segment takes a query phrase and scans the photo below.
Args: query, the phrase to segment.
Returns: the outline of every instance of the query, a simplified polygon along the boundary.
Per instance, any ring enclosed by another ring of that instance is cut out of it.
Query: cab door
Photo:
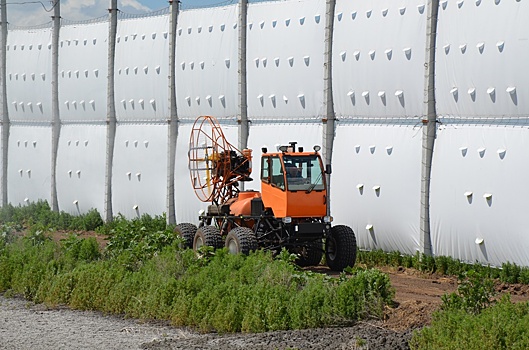
[[[286,216],[287,202],[287,198],[285,176],[284,170],[282,165],[282,161],[279,155],[262,156],[261,173],[261,186],[262,198],[265,208],[270,208],[273,210],[274,216],[281,218]]]

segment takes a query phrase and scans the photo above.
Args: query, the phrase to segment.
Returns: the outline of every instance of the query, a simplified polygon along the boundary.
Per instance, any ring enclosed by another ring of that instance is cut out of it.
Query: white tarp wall
[[[529,266],[526,216],[522,202],[529,190],[525,183],[529,173],[526,151],[529,128],[529,72],[525,66],[529,59],[528,22],[523,19],[529,8],[525,1],[489,0],[444,0],[440,2],[437,29],[435,84],[438,131],[434,147],[430,197],[431,237],[434,254],[498,265],[507,260]],[[334,16],[332,68],[332,87],[337,126],[334,140],[331,207],[335,222],[353,226],[361,248],[394,250],[412,254],[420,248],[421,183],[425,79],[428,1],[382,0],[357,1],[337,0]],[[168,14],[119,19],[115,61],[115,99],[117,123],[112,173],[113,212],[133,217],[146,213],[160,214],[168,209],[168,185],[173,169],[168,169],[169,137],[169,56],[176,54],[177,115],[179,120],[175,174],[176,220],[195,222],[198,211],[208,205],[197,200],[190,185],[187,160],[190,127],[198,115],[213,115],[220,120],[229,141],[237,145],[241,108],[238,93],[238,24],[238,5],[181,11],[178,17],[175,53],[169,52],[170,30]],[[248,145],[254,149],[254,183],[245,186],[258,190],[260,148],[295,141],[309,150],[315,144],[322,144],[323,120],[328,117],[324,99],[326,0],[292,0],[264,3],[252,3],[248,6],[246,54],[249,132]],[[57,164],[57,190],[60,209],[79,214],[93,208],[104,211],[107,132],[108,42],[109,22],[64,25],[59,32],[59,99],[61,126]],[[8,165],[8,201],[14,204],[51,198],[51,28],[9,30],[7,45],[7,94],[10,124]]]
[[[18,205],[24,205],[30,202],[34,202],[41,200],[51,201],[51,129],[49,126],[37,125],[12,125],[10,130],[9,147],[8,182],[9,186],[8,197],[9,204]]]
[[[14,30],[9,32],[7,43],[7,61],[6,65],[7,75],[7,95],[10,120],[20,122],[50,122],[52,118],[51,111],[51,28],[30,30]]]
[[[117,124],[114,153],[112,187],[113,213],[120,213],[128,217],[135,217],[143,214],[158,215],[166,211],[167,147],[168,130],[166,121],[169,113],[167,105],[168,97],[168,62],[169,56],[168,15],[129,19],[119,21],[116,42],[115,81]]]
[[[167,144],[167,126],[150,124],[138,125],[118,124],[116,136],[113,176],[113,207],[115,213],[121,213],[128,217],[135,217],[146,213],[152,215],[160,215],[165,212],[167,168],[166,164]]]
[[[108,23],[101,22],[87,25],[70,25],[61,27],[59,45],[59,97],[60,119],[65,122],[101,122],[106,120],[107,94],[107,76],[108,66],[107,62],[108,48]]]
[[[364,125],[340,125],[337,129],[333,159],[333,168],[331,192],[331,211],[335,219],[335,223],[342,223],[351,226],[356,234],[359,247],[370,249],[397,250],[403,253],[414,254],[419,248],[419,231],[421,132],[421,128],[407,125]]]
[[[345,117],[378,119],[412,117],[418,118],[423,112],[423,100],[425,49],[426,13],[425,0],[401,1],[388,0],[376,1],[345,1],[337,1],[333,47],[333,88],[336,114],[339,119]]]
[[[169,40],[168,35],[169,15],[163,15],[143,18],[129,19],[119,21],[116,41],[115,82],[115,89],[116,111],[118,122],[127,121],[150,121],[163,122],[167,119],[168,111],[168,74]]]
[[[362,2],[338,1],[336,7],[333,52],[333,94],[338,122],[333,153],[333,174],[331,178],[331,210],[336,222],[350,225],[356,233],[359,247],[371,249],[398,250],[404,253],[413,254],[419,249],[420,192],[422,124],[419,125],[423,107],[422,101],[424,80],[426,11],[423,0],[410,1],[370,1]]]
[[[82,214],[94,208],[100,213],[104,213],[104,193],[106,126],[91,124],[78,125],[74,124],[62,125],[59,144],[56,175],[57,181],[58,203],[61,210],[74,214]]]
[[[59,52],[59,68],[58,73],[60,118],[62,122],[57,157],[57,193],[59,208],[72,214],[85,213],[93,207],[103,214],[104,208],[104,192],[106,129],[107,88],[108,22],[101,22],[81,25],[66,25],[60,29]]]
[[[189,119],[194,121],[199,115],[211,115],[220,118],[227,117],[234,118],[238,115],[237,88],[238,81],[237,28],[238,6],[233,6],[210,8],[182,11],[179,16],[177,33],[176,64],[177,102],[179,119]]]
[[[190,133],[194,120],[201,115],[211,115],[218,118],[223,128],[224,136],[233,144],[237,144],[237,128],[234,123],[238,112],[238,53],[238,5],[181,11],[178,18],[176,57],[176,73],[178,116],[181,121],[178,132],[176,164],[175,169],[175,201],[177,222],[197,222],[200,209],[206,209],[208,204],[198,200],[191,186],[187,157]]]
[[[11,123],[8,153],[8,202],[14,205],[21,205],[41,199],[51,201],[51,126],[51,28],[29,30],[14,30],[9,33],[7,44],[7,90],[8,106]]]
[[[495,265],[508,261],[529,266],[527,228],[529,223],[523,203],[529,192],[526,182],[529,173],[527,148],[529,137],[528,121],[529,111],[529,72],[526,68],[529,57],[529,46],[526,39],[529,28],[529,24],[522,15],[529,12],[529,5],[525,1],[445,1],[440,4],[437,49],[437,72],[436,76],[437,110],[441,121],[436,142],[432,175],[431,203],[432,244],[435,255],[448,255],[471,262],[478,261]]]
[[[295,1],[260,3],[250,4],[248,8],[247,57],[248,101],[248,114],[252,120],[267,119],[283,120],[290,119],[317,120],[323,114],[323,68],[325,13],[325,0],[304,0]]]
[[[321,118],[323,111],[323,74],[325,14],[325,0],[304,0],[300,1],[253,3],[248,6],[247,59],[248,106],[248,114],[251,121],[249,132],[248,147],[253,150],[252,174],[253,182],[245,184],[245,189],[260,190],[261,148],[265,145],[270,152],[276,152],[276,145],[285,145],[292,141],[296,142],[306,150],[312,150],[314,145],[322,145],[322,129]]]

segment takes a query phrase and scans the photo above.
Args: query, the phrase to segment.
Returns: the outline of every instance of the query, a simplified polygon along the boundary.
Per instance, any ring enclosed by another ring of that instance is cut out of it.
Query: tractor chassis
[[[292,218],[290,222],[286,222],[271,215],[245,215],[237,216],[226,214],[208,214],[199,216],[199,227],[206,226],[214,226],[218,228],[222,237],[224,237],[232,230],[238,227],[245,227],[251,229],[255,235],[259,247],[277,253],[279,253],[283,247],[289,250],[294,250],[298,248],[306,248],[317,249],[323,252],[323,247],[322,243],[329,235],[331,231],[331,223],[323,223],[323,218]]]

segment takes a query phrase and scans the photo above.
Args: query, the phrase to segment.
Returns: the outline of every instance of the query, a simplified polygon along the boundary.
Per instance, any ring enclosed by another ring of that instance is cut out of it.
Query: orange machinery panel
[[[307,194],[305,190],[295,191],[290,191],[281,189],[265,182],[261,182],[261,187],[263,206],[273,208],[274,216],[280,218],[287,217],[322,217],[326,215],[327,207],[327,195],[326,190],[318,191],[313,191]]]

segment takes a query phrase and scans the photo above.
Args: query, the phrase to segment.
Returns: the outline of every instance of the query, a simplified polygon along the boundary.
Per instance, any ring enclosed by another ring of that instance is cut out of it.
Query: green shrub
[[[83,239],[74,233],[70,233],[70,235],[65,239],[61,240],[61,246],[63,249],[66,257],[71,259],[75,261],[80,260],[85,262],[89,262],[100,258],[101,254],[99,250],[99,246],[95,238],[91,237]]]
[[[529,284],[529,267],[520,267],[512,263],[504,263],[501,268],[492,267],[489,265],[483,265],[477,262],[473,264],[466,263],[450,257],[442,256],[435,257],[422,255],[418,253],[414,255],[403,255],[399,252],[393,252],[387,253],[380,250],[374,251],[359,251],[357,255],[357,264],[364,264],[368,267],[381,266],[385,266],[398,267],[402,266],[408,268],[412,267],[420,271],[431,273],[437,273],[445,275],[458,276],[469,271],[475,271],[485,277],[495,279],[499,279],[505,283],[520,283]]]
[[[415,332],[409,344],[412,349],[461,349],[470,350],[493,349],[529,349],[529,343],[529,306],[528,302],[513,304],[506,295],[500,302],[484,310],[478,315],[471,314],[463,310],[452,309],[434,313],[432,325]]]
[[[494,281],[475,271],[469,271],[459,277],[459,283],[457,291],[452,293],[443,295],[441,299],[443,303],[441,307],[444,310],[463,310],[472,314],[478,314],[484,309],[490,306],[493,302],[493,298],[496,294],[494,286]]]
[[[518,283],[521,271],[521,268],[515,264],[513,264],[509,262],[502,264],[502,268],[500,274],[500,280],[505,283]]]
[[[4,223],[14,222],[24,227],[28,228],[37,225],[48,230],[87,230],[91,231],[96,229],[104,224],[100,215],[94,208],[87,213],[76,216],[63,212],[58,212],[52,211],[49,205],[46,201],[39,201],[37,202],[32,202],[27,205],[14,207],[13,205],[9,204],[0,208],[0,223]]]
[[[173,228],[167,225],[165,215],[152,217],[146,214],[140,217],[130,220],[121,215],[115,218],[113,222],[101,228],[99,231],[108,235],[108,243],[106,247],[106,253],[109,258],[115,258],[119,256],[130,269],[137,269],[145,261],[151,258],[155,253],[160,251],[165,247],[171,245],[175,242],[180,239],[175,233]]]
[[[176,325],[192,326],[204,331],[234,332],[239,331],[257,332],[282,329],[320,327],[350,323],[366,317],[381,316],[385,305],[391,301],[393,294],[387,275],[372,269],[353,269],[337,278],[300,270],[290,262],[289,254],[285,251],[277,260],[268,252],[259,251],[246,256],[229,254],[224,248],[199,258],[192,250],[180,250],[177,242],[165,247],[133,269],[123,263],[131,260],[131,250],[125,250],[111,258],[99,259],[93,249],[95,240],[83,240],[73,234],[59,244],[46,240],[36,245],[31,239],[18,239],[0,252],[0,291],[8,291],[10,295],[22,295],[31,300],[52,305],[66,304],[79,309],[91,309],[123,314],[137,318],[170,320]]]

